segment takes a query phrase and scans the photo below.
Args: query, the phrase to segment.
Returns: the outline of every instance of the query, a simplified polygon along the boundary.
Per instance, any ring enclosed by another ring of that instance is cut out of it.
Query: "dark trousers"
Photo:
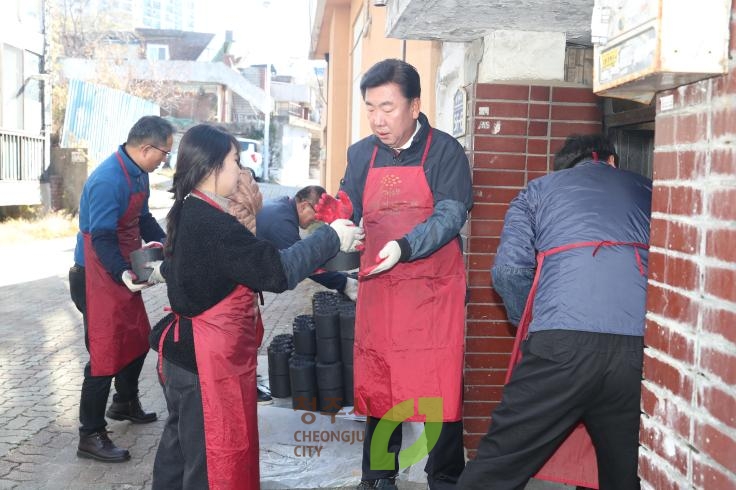
[[[152,490],[195,490],[208,488],[208,478],[206,460],[204,426],[201,391],[198,375],[184,369],[164,359],[163,364],[164,383],[163,388],[168,410],[168,416],[155,458]]]
[[[135,399],[138,395],[138,381],[145,359],[145,354],[130,363],[114,376],[92,376],[90,362],[88,361],[85,367],[81,394],[79,420],[81,425],[79,429],[80,435],[87,435],[106,428],[105,411],[112,382],[114,381],[116,393],[112,399],[116,402],[125,402]],[[70,295],[73,302],[83,316],[85,339],[85,345],[89,352],[88,324],[86,310],[86,285],[84,268],[76,265],[69,270]]]
[[[425,470],[428,476],[429,489],[434,490],[455,489],[455,483],[462,472],[465,465],[463,446],[463,426],[461,421],[430,423],[442,425],[439,438],[434,447],[430,450]],[[398,425],[390,436],[385,460],[373,462],[374,466],[379,465],[384,467],[393,463],[394,470],[385,470],[371,469],[370,447],[373,436],[380,419],[368,416],[366,423],[365,437],[363,445],[362,480],[374,480],[382,478],[391,478],[397,475],[399,467],[399,454],[402,443],[402,424]],[[425,422],[425,426],[431,424]]]
[[[493,413],[489,431],[480,442],[475,460],[469,461],[457,487],[464,490],[483,489],[523,489],[528,481],[543,465],[580,420],[585,423],[596,451],[600,490],[627,490],[640,488],[637,473],[643,342],[641,337],[558,330],[534,332],[522,346],[522,360],[515,368],[509,383],[505,386],[501,402]]]

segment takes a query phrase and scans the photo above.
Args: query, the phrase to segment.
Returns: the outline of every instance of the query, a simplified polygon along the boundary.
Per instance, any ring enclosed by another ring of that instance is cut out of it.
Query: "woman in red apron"
[[[228,197],[234,193],[240,173],[238,143],[229,133],[210,125],[198,125],[188,130],[180,142],[173,187],[175,201],[168,216],[166,258],[161,270],[167,281],[169,298],[173,312],[155,327],[150,343],[159,351],[159,369],[169,413],[154,464],[153,489],[226,489],[253,490],[259,488],[258,439],[256,392],[256,353],[263,334],[256,292],[262,290],[278,292],[294,287],[339,250],[343,239],[347,251],[359,229],[342,221],[315,230],[314,234],[282,253],[268,242],[259,240],[228,212]]]

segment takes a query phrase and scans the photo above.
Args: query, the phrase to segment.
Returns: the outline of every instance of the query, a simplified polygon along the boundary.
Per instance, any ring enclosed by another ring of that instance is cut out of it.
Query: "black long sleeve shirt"
[[[183,368],[196,372],[191,320],[187,318],[197,316],[220,302],[240,283],[254,290],[278,292],[293,288],[317,267],[336,254],[339,249],[339,240],[336,233],[329,226],[322,227],[309,237],[282,251],[266,241],[258,239],[232,216],[195,197],[189,197],[184,202],[180,217],[172,256],[166,258],[162,270],[167,282],[168,296],[173,311],[180,315],[178,342],[174,342],[173,329],[169,331],[164,342],[164,357]],[[172,320],[170,314],[155,327],[150,340],[153,348],[157,350],[161,328]]]

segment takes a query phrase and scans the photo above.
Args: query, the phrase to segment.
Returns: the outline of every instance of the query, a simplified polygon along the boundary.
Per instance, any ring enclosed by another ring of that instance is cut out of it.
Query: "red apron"
[[[462,417],[462,381],[465,308],[464,301],[466,285],[464,262],[457,240],[453,239],[428,257],[405,263],[399,263],[387,272],[361,279],[356,315],[355,358],[355,406],[357,412],[379,418],[385,416],[392,407],[407,400],[414,400],[414,415],[405,421],[425,421],[425,416],[418,413],[418,398],[441,397],[443,402],[442,421],[459,421]],[[365,231],[365,250],[361,258],[361,270],[371,266],[379,251],[387,242],[401,238],[433,213],[433,196],[424,174],[424,165],[433,137],[430,129],[420,166],[374,167],[377,147],[373,150],[363,196],[363,224]]]
[[[88,336],[91,370],[92,376],[108,376],[115,375],[132,361],[143,355],[149,350],[148,339],[150,324],[140,292],[133,293],[123,284],[116,283],[103,266],[94,250],[90,233],[83,233],[84,245]],[[146,192],[132,193],[132,183],[121,156],[118,151],[116,155],[131,191],[128,207],[118,222],[117,231],[119,246],[123,258],[128,261],[131,252],[141,247],[141,239],[139,225],[140,213],[146,199]]]
[[[595,450],[590,437],[583,423],[579,423],[535,476],[535,478],[595,489],[599,489],[597,463]],[[598,241],[600,242],[580,242],[553,248],[537,254],[537,266],[535,275],[517,331],[510,362],[506,376],[505,383],[509,382],[514,367],[521,359],[521,343],[527,338],[529,325],[532,319],[533,304],[545,257],[572,249],[584,247],[595,247],[592,254],[595,255],[601,247],[625,245],[634,247],[635,255],[640,273],[645,274],[638,249],[649,249],[648,245],[636,242]]]
[[[256,385],[257,350],[262,340],[264,331],[254,291],[240,284],[227,297],[206,311],[192,318],[193,338],[203,406],[206,457],[209,488],[215,490],[255,490],[260,488]],[[171,325],[175,325],[175,341],[178,341],[178,318],[163,331],[159,347],[159,367],[163,350],[163,341]],[[223,209],[203,193],[193,191],[196,195],[218,209]]]

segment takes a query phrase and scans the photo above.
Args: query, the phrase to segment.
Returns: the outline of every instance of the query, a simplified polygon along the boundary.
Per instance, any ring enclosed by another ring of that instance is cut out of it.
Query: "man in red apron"
[[[85,368],[81,394],[78,456],[108,462],[121,462],[130,459],[129,451],[117,447],[107,435],[105,415],[113,420],[129,420],[134,423],[148,423],[156,420],[156,413],[146,413],[141,407],[138,395],[138,380],[148,349],[149,322],[140,292],[145,285],[135,284],[129,257],[132,251],[141,248],[142,240],[161,243],[166,235],[148,210],[149,183],[147,174],[156,169],[168,156],[172,146],[173,127],[169,122],[157,116],[145,116],[136,122],[129,132],[127,141],[93,171],[85,184],[80,201],[79,216],[80,230],[75,251],[75,263],[69,274],[71,298],[83,316],[85,331],[85,344],[91,357]],[[114,378],[116,391],[110,408],[105,412],[111,384]]]
[[[428,437],[432,442],[426,469],[430,489],[452,488],[464,467],[462,431],[462,402],[466,279],[459,234],[472,203],[471,179],[468,161],[462,147],[452,136],[431,127],[425,115],[420,112],[420,79],[414,67],[400,60],[390,59],[378,63],[366,72],[361,81],[361,89],[373,134],[351,146],[348,151],[348,164],[341,188],[348,195],[354,206],[353,220],[364,222],[365,248],[361,260],[356,317],[355,360],[355,411],[368,416],[364,444],[361,488],[395,488],[401,444],[401,421],[424,421]],[[398,406],[408,407],[408,413],[402,413]]]
[[[571,136],[555,158],[555,173],[534,180],[510,203],[492,272],[494,289],[502,296],[510,322],[519,325],[508,378],[501,402],[493,413],[489,433],[481,440],[475,460],[469,461],[458,485],[463,489],[524,488],[530,477],[601,489],[639,489],[637,472],[639,415],[651,197],[651,179],[615,168],[615,148],[603,135]]]

